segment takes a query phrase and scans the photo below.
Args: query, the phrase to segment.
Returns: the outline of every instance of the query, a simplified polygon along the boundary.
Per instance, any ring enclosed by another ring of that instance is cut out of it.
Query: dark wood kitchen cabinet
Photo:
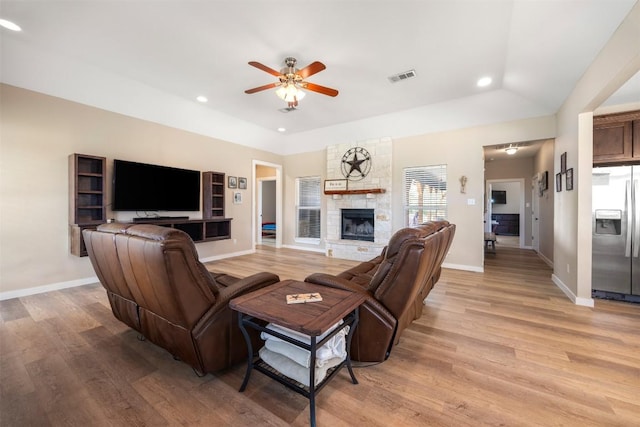
[[[595,116],[593,120],[593,164],[601,166],[606,165],[628,164],[640,162],[640,111],[633,111],[624,113]]]

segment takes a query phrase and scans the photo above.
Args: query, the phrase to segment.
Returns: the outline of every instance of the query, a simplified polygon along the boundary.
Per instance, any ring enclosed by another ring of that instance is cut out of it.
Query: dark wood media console
[[[496,221],[499,223],[493,227],[493,231],[496,235],[500,235],[517,236],[520,234],[520,223],[519,214],[492,214],[492,221]]]
[[[107,173],[105,157],[73,153],[69,157],[69,185],[70,189],[69,218],[69,233],[70,251],[73,255],[83,257],[88,256],[82,235],[83,229],[95,229],[101,224],[106,222],[107,215],[106,192]],[[187,233],[195,243],[231,239],[231,224],[232,218],[225,218],[225,173],[215,172],[202,172],[203,180],[202,194],[203,206],[203,219],[196,219],[190,220],[186,217],[138,218],[132,221],[136,224],[151,224],[178,229]]]
[[[232,218],[217,218],[215,219],[189,220],[182,219],[178,220],[162,219],[164,220],[141,220],[135,221],[135,224],[151,224],[179,229],[187,233],[195,243],[229,239],[231,238],[231,222]],[[96,229],[99,224],[75,224],[70,226],[70,237],[72,250],[72,254],[78,256],[83,257],[88,255],[86,249],[82,235],[82,230],[87,229]]]
[[[136,220],[134,224],[151,224],[178,229],[188,234],[194,242],[202,242],[229,239],[231,238],[231,224],[232,218],[219,218],[191,220],[179,219],[174,220],[168,219],[155,220],[151,218],[147,220]]]

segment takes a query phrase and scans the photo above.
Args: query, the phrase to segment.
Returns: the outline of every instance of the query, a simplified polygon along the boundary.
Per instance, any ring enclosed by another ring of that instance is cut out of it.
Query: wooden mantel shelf
[[[374,188],[370,189],[366,189],[348,190],[334,190],[324,191],[324,195],[346,195],[369,194],[381,194],[386,192],[386,190],[381,188]]]

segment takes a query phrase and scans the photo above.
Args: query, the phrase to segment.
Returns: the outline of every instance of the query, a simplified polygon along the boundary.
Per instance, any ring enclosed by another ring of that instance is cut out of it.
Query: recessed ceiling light
[[[208,102],[208,98],[204,96],[201,95],[197,97],[196,100],[202,103],[204,103]]]
[[[489,86],[492,82],[492,78],[487,76],[488,77],[483,77],[478,80],[477,82],[477,86],[480,87],[484,87]]]
[[[13,31],[20,31],[22,30],[21,27],[14,23],[10,21],[4,19],[0,19],[0,26]]]
[[[285,132],[286,130],[286,128],[282,127],[280,127],[276,129],[280,132]]]

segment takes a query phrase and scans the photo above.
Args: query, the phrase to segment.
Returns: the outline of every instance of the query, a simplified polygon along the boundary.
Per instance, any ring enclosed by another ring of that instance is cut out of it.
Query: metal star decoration
[[[371,167],[371,157],[367,150],[361,147],[356,147],[348,150],[344,155],[342,159],[342,171],[345,178],[352,180],[359,180],[364,178],[368,173]]]

